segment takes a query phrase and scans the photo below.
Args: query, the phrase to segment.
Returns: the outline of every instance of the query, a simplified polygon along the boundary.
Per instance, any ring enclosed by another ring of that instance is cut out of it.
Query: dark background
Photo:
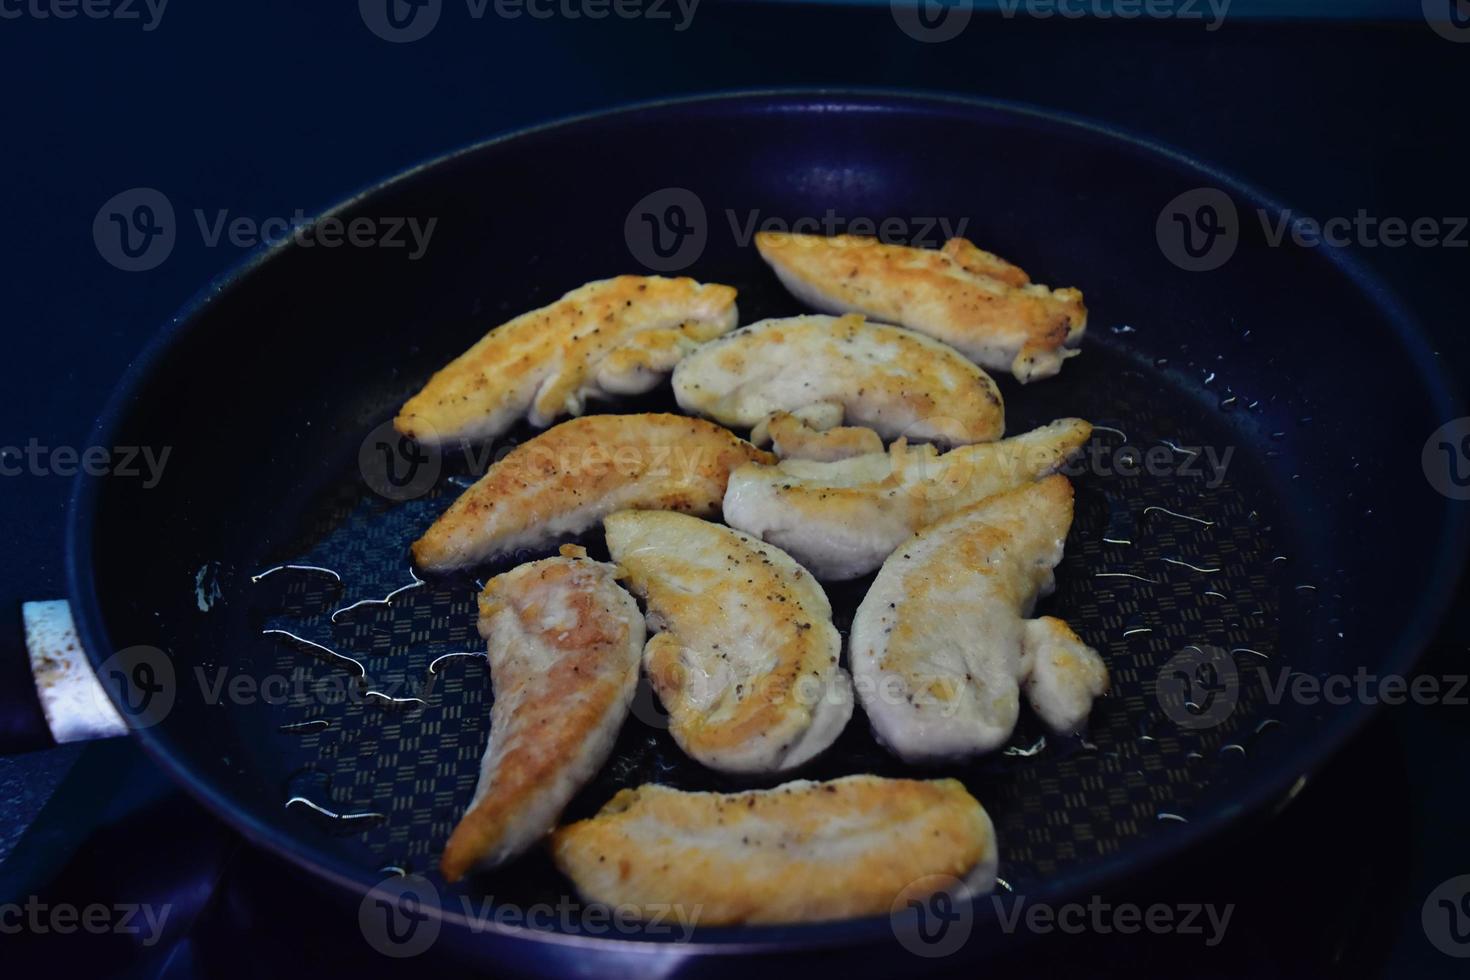
[[[902,87],[1007,98],[1076,113],[1173,145],[1256,184],[1304,216],[1470,216],[1463,103],[1470,49],[1433,33],[1415,1],[1335,5],[1331,21],[1289,16],[1324,9],[1238,3],[1218,31],[1193,22],[1005,18],[978,14],[958,39],[921,45],[898,30],[887,4],[864,7],[702,3],[686,31],[668,21],[469,18],[461,0],[448,0],[438,28],[418,43],[390,45],[367,31],[353,2],[172,2],[151,33],[139,21],[0,19],[0,221],[0,323],[4,332],[0,445],[87,445],[87,432],[114,381],[155,329],[194,292],[245,257],[234,245],[205,246],[190,216],[194,208],[257,219],[318,211],[391,172],[476,140],[571,113],[689,93],[794,85]],[[1438,882],[1470,871],[1465,767],[1470,708],[1440,705],[1386,711],[1278,820],[1176,870],[1176,888],[1240,906],[1225,949],[1094,937],[1029,953],[1072,971],[1153,975],[1465,975],[1466,964],[1436,952],[1419,926],[1420,904]],[[214,824],[168,792],[122,742],[0,760],[0,855],[16,848],[6,871],[40,875],[84,840],[118,777],[181,825]],[[55,477],[0,477],[6,559],[0,578],[0,658],[23,657],[18,601],[62,595],[61,540],[68,481]],[[1372,248],[1359,253],[1403,298],[1462,379],[1470,365],[1464,304],[1470,249]],[[91,221],[108,197],[139,185],[163,190],[179,213],[179,241],[167,261],[147,273],[119,272],[97,254]],[[1440,675],[1466,673],[1465,599],[1421,668]],[[141,972],[190,975],[191,955],[140,963]],[[224,857],[236,851],[224,832],[189,830]],[[1366,21],[1344,17],[1397,11],[1399,19]],[[26,827],[65,777],[37,827]],[[586,180],[597,181],[597,160],[586,160]],[[1404,433],[1417,446],[1428,433]]]

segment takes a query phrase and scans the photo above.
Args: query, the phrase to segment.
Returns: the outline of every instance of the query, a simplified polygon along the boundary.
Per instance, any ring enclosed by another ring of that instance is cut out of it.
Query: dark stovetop
[[[1399,709],[1371,724],[1268,825],[1239,830],[1164,871],[1159,879],[1105,898],[1114,904],[1212,905],[1231,914],[1219,943],[1204,935],[1047,934],[989,964],[946,974],[941,963],[913,962],[946,975],[973,975],[976,969],[1043,969],[1117,978],[1431,977],[1463,975],[1463,965],[1435,950],[1427,941],[1419,910],[1434,886],[1470,867],[1470,855],[1462,831],[1466,791],[1423,746],[1464,744],[1464,721],[1438,706]],[[365,945],[353,902],[322,904],[295,871],[249,846],[179,792],[125,739],[89,746],[0,873],[0,902],[23,902],[32,894],[47,905],[167,905],[171,911],[152,946],[113,935],[19,936],[6,951],[18,961],[87,968],[136,977],[247,977],[271,980],[289,963],[290,975],[372,969],[387,963]],[[432,949],[413,964],[428,969],[436,963]]]
[[[88,428],[126,361],[187,297],[245,254],[227,243],[210,246],[192,217],[307,215],[403,166],[486,136],[574,112],[675,94],[778,85],[884,86],[940,90],[1016,99],[1091,117],[1177,146],[1259,185],[1303,214],[1453,217],[1470,214],[1470,192],[1461,176],[1467,140],[1457,103],[1470,51],[1431,32],[1410,0],[1402,22],[1375,26],[1229,19],[1215,32],[1194,23],[978,17],[957,40],[919,45],[899,31],[886,4],[861,9],[706,3],[684,32],[661,20],[468,20],[416,44],[388,45],[365,30],[353,4],[170,5],[154,31],[124,20],[9,18],[0,23],[0,79],[7,93],[0,193],[9,233],[0,237],[7,367],[0,393],[1,445],[85,445]],[[1419,910],[1436,884],[1470,870],[1462,758],[1470,745],[1470,708],[1443,704],[1393,709],[1381,717],[1277,818],[1171,870],[1169,889],[1192,900],[1236,903],[1236,917],[1219,948],[1159,937],[1052,937],[1023,955],[1107,974],[1447,976],[1460,966],[1427,942]],[[107,951],[109,966],[142,975],[213,976],[246,966],[230,954],[245,927],[261,962],[330,966],[321,952],[355,924],[271,915],[291,874],[256,855],[169,786],[126,742],[0,760],[2,847],[20,839],[0,873],[0,902],[35,893],[109,903],[169,895],[178,916],[157,947]],[[61,540],[67,480],[35,475],[0,479],[10,558],[0,570],[0,658],[21,656],[18,601],[62,594]],[[1459,314],[1470,249],[1377,247],[1360,251],[1421,319],[1447,363],[1470,366],[1470,340]],[[124,273],[101,261],[90,232],[99,205],[117,192],[142,185],[165,191],[180,211],[182,233],[169,259],[150,272]],[[1421,669],[1439,675],[1464,674],[1470,600],[1461,604]],[[96,949],[74,940],[45,948],[52,963]]]

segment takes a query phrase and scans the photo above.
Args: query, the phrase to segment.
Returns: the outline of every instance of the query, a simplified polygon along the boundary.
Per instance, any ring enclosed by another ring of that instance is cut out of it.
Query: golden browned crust
[[[663,629],[648,642],[643,661],[651,684],[670,714],[670,730],[682,748],[693,757],[719,768],[742,769],[728,760],[755,747],[776,757],[806,733],[826,691],[820,682],[836,673],[840,644],[826,596],[814,579],[782,551],[730,528],[671,512],[620,512],[605,519],[609,551],[631,589],[646,600],[649,613]]]
[[[814,466],[780,464],[768,470],[755,463],[741,474],[766,479],[787,523],[810,521],[841,527],[866,528],[879,521],[898,520],[912,532],[994,494],[1022,486],[1059,468],[1089,440],[1093,426],[1081,419],[1062,419],[1027,433],[996,442],[962,446],[941,454],[931,445],[910,446],[902,439],[889,446],[887,467],[872,466],[872,475],[866,479],[856,463],[838,480],[826,481],[813,475]]]
[[[1064,689],[1087,691],[1091,697],[1099,697],[1109,690],[1111,680],[1104,662],[1072,629],[1065,621],[1053,616],[1041,616],[1028,623],[1029,634],[1027,643],[1038,662],[1033,669],[1033,678],[1049,674],[1055,684]]]
[[[950,239],[940,251],[886,244],[875,238],[846,235],[829,237],[760,231],[755,240],[759,252],[797,293],[832,311],[852,311],[922,332],[948,343],[989,368],[1008,368],[1022,381],[1053,375],[1085,330],[1087,314],[1081,291],[1071,288],[1052,289],[1032,282],[1023,270],[961,238]]]
[[[856,313],[837,317],[810,315],[765,320],[746,326],[702,348],[681,362],[674,375],[675,393],[681,407],[733,426],[757,426],[776,410],[796,413],[817,406],[841,406],[849,423],[870,428],[892,439],[904,434],[956,444],[991,441],[1004,434],[1004,405],[998,388],[991,377],[956,350],[919,332],[867,321]]]
[[[960,880],[995,860],[994,828],[981,806],[956,779],[918,781],[861,775],[820,783],[798,781],[771,789],[737,793],[687,793],[654,784],[619,792],[595,817],[559,829],[552,837],[553,858],[588,900],[613,905],[633,905],[649,916],[671,905],[683,919],[709,925],[817,921],[888,913],[895,899],[927,875],[947,875]]]
[[[783,459],[796,458],[817,461],[834,461],[883,451],[883,444],[878,434],[865,427],[843,426],[821,429],[814,427],[798,416],[785,412],[776,412],[764,423],[766,436],[771,440],[773,451]]]
[[[584,397],[591,393],[632,393],[647,390],[689,350],[736,325],[735,288],[716,284],[703,285],[691,279],[625,275],[584,285],[545,307],[526,313],[496,328],[439,372],[404,405],[394,422],[397,431],[427,444],[490,438],[506,430],[524,414],[535,424],[543,427],[561,415],[579,415]]]
[[[516,714],[514,720],[496,725],[496,732],[507,744],[491,747],[498,753],[490,790],[464,814],[445,846],[440,867],[447,881],[456,881],[502,843],[551,783],[566,779],[568,760],[584,750],[584,742],[615,715],[636,671],[637,657],[625,650],[630,640],[629,615],[637,616],[637,609],[613,580],[611,566],[569,556],[530,563],[489,580],[479,598],[479,628],[482,636],[513,637],[516,648],[490,651],[498,696],[508,699],[496,708]],[[537,663],[529,648],[535,646],[554,655],[549,663]],[[514,627],[496,630],[496,617],[510,617]],[[626,607],[608,599],[621,595]]]
[[[1017,288],[1030,284],[1030,276],[1019,267],[990,252],[980,249],[964,238],[953,238],[946,241],[941,251],[968,272],[974,275],[994,278],[1009,286]]]
[[[1073,518],[1073,489],[1067,477],[1057,474],[979,502],[920,532],[920,538],[937,544],[921,557],[895,567],[903,569],[902,592],[879,664],[883,670],[903,677],[911,690],[923,689],[941,703],[959,696],[965,685],[962,680],[949,684],[933,680],[930,653],[935,623],[954,615],[956,585],[968,575],[979,575],[986,579],[985,598],[996,599],[1012,610],[1020,610],[1037,591],[1039,579],[1049,577],[1051,565],[1035,562],[1035,556],[1065,539]],[[997,513],[1008,506],[1017,514],[1014,521],[1003,524],[968,520],[971,513]],[[1011,562],[997,559],[1014,556]]]
[[[541,537],[584,530],[615,509],[677,510],[706,516],[717,511],[732,469],[747,462],[774,462],[774,457],[708,421],[669,414],[589,415],[563,423],[517,447],[490,467],[481,479],[464,492],[412,547],[415,564],[426,570],[446,570],[483,561],[499,553],[536,542]]]

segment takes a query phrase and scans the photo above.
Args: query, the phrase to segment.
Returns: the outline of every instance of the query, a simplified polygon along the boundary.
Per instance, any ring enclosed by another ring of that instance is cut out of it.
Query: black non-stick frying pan
[[[692,941],[590,930],[582,921],[464,923],[482,896],[519,909],[574,893],[541,854],[452,889],[434,871],[439,849],[472,793],[488,729],[488,680],[481,660],[435,658],[476,648],[473,577],[441,579],[331,615],[411,583],[406,546],[467,483],[481,455],[415,455],[379,428],[430,373],[496,324],[587,281],[623,272],[675,272],[738,286],[742,322],[804,311],[760,262],[748,238],[754,226],[865,231],[936,246],[951,229],[1024,266],[1038,281],[1083,288],[1092,317],[1082,351],[1056,378],[1024,387],[1000,377],[1011,434],[1063,415],[1085,416],[1101,428],[1074,473],[1079,508],[1054,596],[1044,604],[1105,655],[1114,682],[1085,739],[1048,739],[1026,718],[1008,750],[983,762],[932,771],[961,777],[996,820],[1005,886],[1041,903],[1103,890],[1288,795],[1367,715],[1366,704],[1309,704],[1271,693],[1284,671],[1313,675],[1406,672],[1456,584],[1467,538],[1465,517],[1423,477],[1423,440],[1461,410],[1414,324],[1374,279],[1341,251],[1272,244],[1263,229],[1280,211],[1256,191],[1177,153],[1086,123],[1012,105],[888,94],[763,93],[668,103],[579,119],[491,141],[402,174],[332,211],[340,219],[438,219],[427,249],[287,245],[265,251],[196,298],[128,372],[90,444],[172,447],[162,482],[82,478],[73,497],[69,544],[71,598],[82,640],[147,749],[202,801],[256,842],[334,883],[364,892],[398,869],[427,876],[426,908],[460,950],[529,968],[636,972],[737,953],[869,948],[901,954],[890,917],[784,928],[696,930]],[[682,757],[644,692],[603,773],[573,802],[568,819],[594,812],[617,788],[654,780],[698,790],[741,786]],[[800,775],[917,774],[879,749],[860,711],[833,750]],[[829,589],[844,629],[868,581]],[[995,907],[976,902],[970,948],[985,949]],[[671,407],[667,387],[607,411]],[[253,577],[278,564],[315,565],[333,572],[289,570]]]

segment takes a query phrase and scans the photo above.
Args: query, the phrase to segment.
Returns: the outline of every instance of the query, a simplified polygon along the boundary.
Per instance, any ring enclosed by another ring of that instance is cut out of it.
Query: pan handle
[[[24,752],[66,743],[114,736],[126,732],[126,725],[102,687],[83,650],[66,600],[23,602],[21,610],[27,656],[23,658],[3,658],[0,668],[0,754]]]

